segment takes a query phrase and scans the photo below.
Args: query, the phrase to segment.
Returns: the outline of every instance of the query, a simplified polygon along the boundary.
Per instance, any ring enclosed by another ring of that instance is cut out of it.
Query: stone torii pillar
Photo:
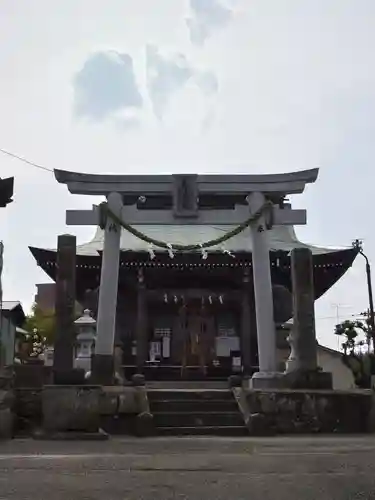
[[[252,239],[252,261],[257,331],[259,367],[259,371],[255,373],[252,378],[252,385],[254,388],[259,387],[273,387],[279,384],[281,376],[277,371],[276,340],[276,332],[273,311],[273,301],[272,286],[270,264],[270,250],[268,240],[266,215],[262,214],[255,222],[250,224],[250,228]],[[264,194],[257,192],[251,194],[248,198],[249,207],[252,213],[257,211],[266,201]]]
[[[92,362],[92,379],[94,383],[105,385],[112,385],[114,376],[114,346],[115,336],[119,267],[121,232],[121,227],[108,216],[105,227],[104,244],[102,260],[97,322],[97,332],[95,348],[95,352]],[[109,209],[116,214],[120,214],[123,206],[121,194],[115,192],[109,194],[107,198]]]

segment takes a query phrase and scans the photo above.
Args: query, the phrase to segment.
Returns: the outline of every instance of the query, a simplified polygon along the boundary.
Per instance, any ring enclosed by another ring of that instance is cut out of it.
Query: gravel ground
[[[222,438],[186,438],[114,439],[107,442],[44,442],[28,440],[18,440],[0,443],[0,500],[10,499],[15,500],[97,500],[141,500],[198,499],[253,500],[322,500],[331,499],[338,500],[375,499],[375,436],[358,437]]]

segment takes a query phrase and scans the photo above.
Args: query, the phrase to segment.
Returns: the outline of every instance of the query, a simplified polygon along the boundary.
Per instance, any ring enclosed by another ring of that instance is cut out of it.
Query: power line
[[[363,321],[363,316],[362,316],[359,314],[353,314],[349,315],[340,315],[338,319],[336,315],[334,316],[330,316],[316,317],[316,320],[323,320],[334,319],[340,321],[340,318],[344,318],[342,317],[349,318],[354,318],[359,320],[362,319]]]
[[[27,164],[35,168],[41,169],[41,170],[53,173],[53,169],[48,168],[31,161],[27,160],[26,158],[22,157],[4,149],[0,148],[0,152],[4,154]]]
[[[14,159],[16,159],[28,165],[33,167],[50,173],[54,173],[54,170],[52,169],[36,163],[21,156],[11,152],[2,148],[0,148],[0,153],[1,153],[10,157]],[[343,246],[343,248],[352,248],[352,245],[348,246]],[[316,246],[320,246],[319,244],[311,243],[310,241],[310,244]],[[216,229],[220,229],[222,228],[218,228]]]

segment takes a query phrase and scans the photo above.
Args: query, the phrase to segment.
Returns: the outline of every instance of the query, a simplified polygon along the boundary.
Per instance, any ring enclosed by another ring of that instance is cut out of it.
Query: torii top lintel
[[[118,192],[124,195],[140,195],[164,194],[173,193],[177,186],[186,180],[190,186],[194,185],[197,193],[228,194],[242,194],[246,195],[252,192],[273,193],[279,193],[283,195],[303,193],[307,183],[314,183],[318,177],[319,168],[279,174],[257,174],[253,175],[233,174],[229,175],[191,174],[145,175],[89,174],[54,169],[55,178],[58,182],[67,185],[69,191],[74,194],[97,195],[107,195],[112,192]]]

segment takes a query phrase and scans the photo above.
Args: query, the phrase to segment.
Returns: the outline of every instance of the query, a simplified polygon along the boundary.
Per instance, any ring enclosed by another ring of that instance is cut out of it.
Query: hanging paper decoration
[[[223,248],[222,247],[222,251],[225,255],[226,254],[232,258],[235,258],[235,256],[230,250]]]
[[[152,261],[154,259],[156,255],[155,256],[154,245],[151,243],[150,242],[148,249],[149,254]]]
[[[202,259],[205,260],[209,257],[208,256],[207,250],[203,247],[203,244],[200,244]]]
[[[167,247],[168,253],[170,258],[173,259],[174,257],[174,253],[172,245],[169,243],[167,243]]]

